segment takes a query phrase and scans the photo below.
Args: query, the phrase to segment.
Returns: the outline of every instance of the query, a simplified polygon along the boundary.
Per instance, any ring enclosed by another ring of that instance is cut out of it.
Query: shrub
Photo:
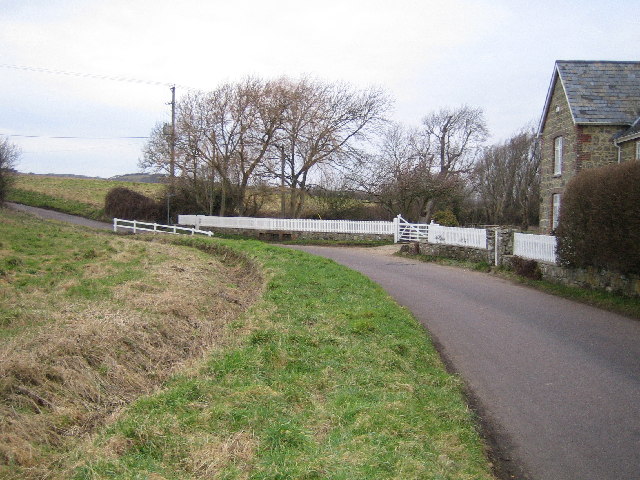
[[[537,262],[534,260],[530,260],[515,256],[511,261],[513,269],[517,275],[527,278],[535,280],[540,280],[542,277],[542,273]]]
[[[438,224],[445,226],[454,227],[459,226],[459,222],[455,215],[451,209],[444,210],[440,210],[434,213],[433,217],[433,221]]]
[[[131,220],[137,220],[155,222],[161,222],[163,214],[162,205],[154,200],[142,194],[124,187],[115,187],[108,192],[105,198],[105,214],[108,216]]]
[[[584,170],[569,182],[562,202],[559,225],[556,233],[558,238],[558,252],[561,263],[576,267],[595,267],[619,272],[625,274],[633,273],[640,274],[640,162],[635,161],[594,169]]]
[[[17,161],[20,155],[20,150],[5,138],[4,139],[0,138],[0,207],[3,205],[6,199],[10,188],[14,180],[16,172],[14,168]]]

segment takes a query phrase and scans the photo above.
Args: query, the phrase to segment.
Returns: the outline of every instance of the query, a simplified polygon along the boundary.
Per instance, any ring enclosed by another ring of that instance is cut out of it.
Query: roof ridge
[[[556,60],[556,63],[598,63],[621,64],[636,64],[640,63],[640,60],[627,60],[623,61],[609,60]]]

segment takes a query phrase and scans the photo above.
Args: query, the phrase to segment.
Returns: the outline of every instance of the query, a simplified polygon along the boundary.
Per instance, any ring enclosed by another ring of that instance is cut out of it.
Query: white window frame
[[[636,160],[640,160],[640,140],[637,140],[635,144],[635,158]]]
[[[560,210],[562,198],[562,194],[556,193],[552,195],[552,230],[555,230],[559,224]]]
[[[562,136],[559,136],[554,139],[554,176],[559,176],[562,174],[563,152],[564,141]]]

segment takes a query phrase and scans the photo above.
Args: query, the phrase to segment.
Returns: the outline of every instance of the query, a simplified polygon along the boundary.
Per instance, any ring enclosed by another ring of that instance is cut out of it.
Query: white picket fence
[[[519,257],[551,263],[556,263],[556,236],[514,233],[514,241],[513,254]]]
[[[394,223],[385,221],[360,221],[338,220],[292,219],[237,217],[228,217],[193,215],[179,215],[178,223],[182,225],[193,225],[197,228],[206,227],[242,229],[253,229],[269,231],[336,233],[394,235]]]
[[[429,243],[435,243],[458,246],[482,249],[487,249],[487,229],[451,227],[447,227],[436,224],[429,225],[428,240]]]
[[[484,249],[488,248],[487,229],[451,227],[446,227],[435,223],[427,224],[409,223],[399,215],[392,222],[384,221],[319,220],[313,219],[292,219],[208,216],[198,215],[179,215],[178,223],[195,227],[188,228],[119,220],[121,222],[129,222],[128,226],[119,225],[123,228],[129,228],[134,230],[173,233],[179,233],[175,230],[183,230],[187,233],[211,234],[211,232],[199,230],[203,227],[242,229],[253,229],[269,231],[336,233],[384,235],[393,235],[395,242],[426,240],[430,243]],[[515,233],[513,254],[525,258],[556,264],[556,236]],[[114,218],[114,231],[117,225]],[[143,225],[152,226],[144,229]]]
[[[192,235],[199,234],[205,235],[211,237],[214,233],[210,231],[204,231],[197,228],[188,228],[171,225],[165,225],[154,223],[143,222],[135,220],[129,220],[114,218],[113,221],[113,231],[118,233],[118,229],[122,229],[131,230],[135,233],[142,232],[163,233],[172,234],[188,234]]]

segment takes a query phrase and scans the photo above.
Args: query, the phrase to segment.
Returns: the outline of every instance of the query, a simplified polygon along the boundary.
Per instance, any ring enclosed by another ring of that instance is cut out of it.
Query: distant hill
[[[137,173],[132,174],[128,174],[113,176],[108,180],[121,181],[131,182],[148,183],[164,183],[166,179],[166,175],[162,174],[155,174]]]
[[[56,173],[38,174],[30,172],[28,173],[20,173],[23,175],[35,176],[50,177],[74,178],[87,179],[95,179],[104,180],[104,178],[99,177],[95,177],[83,175],[71,174],[54,174]]]

